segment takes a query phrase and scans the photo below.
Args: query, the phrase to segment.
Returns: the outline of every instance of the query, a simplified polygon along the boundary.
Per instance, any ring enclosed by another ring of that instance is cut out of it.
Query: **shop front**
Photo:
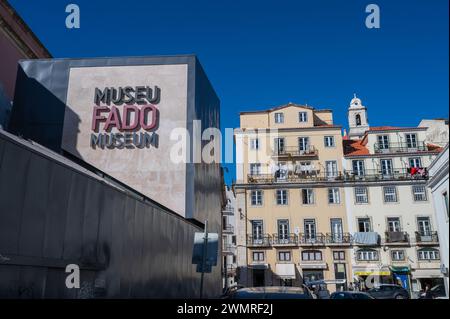
[[[441,297],[445,297],[446,293],[445,292],[445,284],[443,275],[439,269],[416,269],[411,272],[412,292],[417,297],[421,292],[424,292],[427,286],[433,291],[436,296]]]
[[[391,266],[390,269],[392,273],[393,282],[401,286],[407,290],[407,291],[411,292],[410,277],[410,267],[408,266],[400,266],[394,267],[396,266]]]
[[[367,290],[379,284],[393,284],[392,274],[389,268],[385,267],[379,268],[358,268],[354,267],[354,284],[357,289],[363,291]]]

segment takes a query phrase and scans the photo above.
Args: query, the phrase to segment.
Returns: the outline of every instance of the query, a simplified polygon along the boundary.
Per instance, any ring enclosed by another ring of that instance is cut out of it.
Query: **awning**
[[[390,270],[393,272],[397,273],[404,272],[410,272],[410,267],[408,266],[390,266]]]
[[[327,264],[325,263],[316,263],[312,264],[306,263],[302,263],[298,265],[303,269],[327,269]]]
[[[269,267],[269,265],[267,264],[262,263],[260,264],[250,264],[248,267],[248,268],[253,269],[268,269]]]
[[[443,277],[442,273],[441,273],[440,269],[415,269],[417,270],[413,270],[411,273],[413,279],[418,278],[439,278]]]
[[[368,275],[377,276],[390,276],[391,274],[392,273],[388,270],[378,271],[372,271],[368,270],[370,271],[356,271],[353,273],[357,276],[370,276]]]
[[[292,263],[287,263],[283,264],[276,264],[276,273],[280,278],[285,279],[294,279],[296,278],[295,271],[295,265]]]

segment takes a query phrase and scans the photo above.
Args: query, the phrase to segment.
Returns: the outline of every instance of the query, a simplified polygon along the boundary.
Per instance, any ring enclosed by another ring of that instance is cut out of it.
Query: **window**
[[[364,161],[362,160],[353,160],[352,162],[353,174],[357,176],[364,176],[365,170],[364,165]]]
[[[388,135],[378,135],[377,138],[378,143],[378,147],[380,150],[384,150],[389,149],[389,140]]]
[[[337,166],[337,162],[335,161],[325,161],[326,175],[326,177],[330,178],[331,177],[337,177],[338,175]]]
[[[437,249],[427,248],[422,249],[418,250],[418,259],[421,260],[438,260],[440,259],[439,252]]]
[[[257,138],[253,138],[255,139],[250,139],[250,148],[253,150],[258,150],[259,148],[259,139]]]
[[[302,204],[306,205],[313,204],[314,204],[314,190],[312,189],[302,189]]]
[[[275,113],[275,123],[284,123],[284,114],[282,113]]]
[[[250,175],[260,175],[261,173],[261,164],[259,163],[251,163],[250,166]]]
[[[334,136],[325,136],[324,139],[324,143],[325,147],[334,147],[335,145]]]
[[[309,138],[307,137],[299,137],[298,140],[299,145],[299,149],[300,153],[303,153],[309,150]]]
[[[307,112],[299,112],[299,122],[307,122]]]
[[[283,154],[285,150],[284,148],[285,144],[284,142],[285,142],[284,138],[280,137],[281,138],[275,138],[274,140],[275,152],[278,154]]]
[[[421,159],[419,158],[409,158],[409,165],[412,169],[412,167],[420,168],[422,167],[421,164]]]
[[[339,204],[340,202],[340,195],[339,188],[329,188],[328,191],[328,203],[331,204]]]
[[[251,205],[254,206],[262,206],[263,202],[263,194],[262,190],[252,190],[251,193]]]
[[[333,243],[339,243],[343,241],[343,230],[342,219],[338,218],[331,218],[330,221],[331,230],[332,240]]]
[[[416,186],[412,186],[412,189],[414,201],[426,201],[427,199],[425,186],[421,186],[415,185]]]
[[[396,217],[389,217],[387,218],[388,230],[390,232],[399,232],[401,231],[400,218]]]
[[[392,160],[390,159],[382,159],[380,160],[381,168],[381,174],[384,176],[391,176],[393,173],[393,169]]]
[[[291,253],[288,251],[280,251],[278,254],[278,260],[281,261],[291,261]]]
[[[253,252],[253,261],[260,262],[260,261],[264,261],[264,252]]]
[[[320,251],[310,250],[312,251],[302,251],[302,260],[305,261],[321,261],[322,259],[322,252]]]
[[[263,221],[261,220],[253,220],[252,222],[251,220],[252,228],[252,235],[254,240],[262,240],[263,238]]]
[[[288,191],[286,190],[277,190],[276,193],[276,201],[277,205],[287,205],[288,203]]]
[[[285,241],[289,239],[289,220],[283,219],[277,221],[278,233],[278,239],[281,241]]]
[[[417,148],[417,134],[405,134],[406,140],[407,149],[408,148]]]
[[[367,187],[355,187],[355,202],[358,203],[368,203],[368,191]]]
[[[337,261],[341,261],[345,260],[345,251],[333,251],[333,259]]]
[[[357,251],[357,260],[360,261],[374,261],[378,260],[378,251],[370,249],[363,249]]]
[[[391,253],[391,257],[392,261],[404,261],[405,259],[405,255],[404,250],[392,250]]]
[[[430,236],[431,234],[431,229],[430,218],[428,217],[418,217],[417,220],[419,234],[422,236]]]
[[[361,124],[361,118],[360,114],[356,114],[355,119],[356,126],[360,126]]]
[[[358,218],[358,231],[361,232],[371,232],[371,223],[370,218]]]
[[[384,202],[388,203],[391,202],[397,202],[397,194],[396,187],[394,186],[387,186],[383,187],[384,198]]]
[[[316,223],[314,219],[305,219],[304,222],[304,231],[305,239],[308,240],[312,240],[316,238]]]

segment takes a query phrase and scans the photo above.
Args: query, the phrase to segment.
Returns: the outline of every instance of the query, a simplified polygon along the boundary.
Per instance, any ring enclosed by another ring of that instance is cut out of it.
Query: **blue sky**
[[[334,110],[335,123],[347,126],[346,111],[354,91],[368,108],[370,126],[395,125],[402,126],[417,125],[422,118],[448,117],[449,86],[448,0],[366,0],[265,1],[173,0],[158,1],[138,0],[73,0],[81,9],[81,28],[68,30],[65,26],[65,6],[71,2],[48,0],[33,1],[11,0],[13,6],[55,57],[84,57],[150,55],[196,53],[221,100],[221,127],[239,127],[239,111],[263,109],[290,102]],[[371,3],[378,4],[381,11],[381,29],[367,29],[365,25],[365,6]],[[234,167],[228,164],[227,183],[234,177]]]

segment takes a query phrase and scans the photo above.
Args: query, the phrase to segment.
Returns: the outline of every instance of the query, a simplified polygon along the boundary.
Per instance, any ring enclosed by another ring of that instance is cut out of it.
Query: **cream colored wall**
[[[418,145],[422,145],[420,144],[425,141],[426,136],[426,132],[425,130],[421,131],[414,131],[416,130],[408,132],[407,131],[401,132],[376,132],[368,134],[368,141],[366,146],[371,154],[375,153],[374,144],[378,143],[377,136],[380,135],[388,135],[389,143],[397,144],[400,143],[406,143],[406,139],[405,135],[409,133],[417,134],[417,139]]]
[[[262,128],[267,128],[268,126],[268,114],[264,112],[264,113],[241,114],[240,117],[240,127],[243,128],[249,128],[253,129]]]
[[[313,110],[306,108],[299,107],[295,106],[290,106],[282,109],[273,111],[269,113],[269,128],[293,128],[310,127],[314,127],[313,114]],[[284,123],[275,123],[275,113],[284,113]],[[299,122],[299,112],[307,112],[307,122]]]
[[[317,117],[316,122],[323,122],[330,125],[333,124],[333,116],[331,111],[327,112],[316,112],[313,114]]]

